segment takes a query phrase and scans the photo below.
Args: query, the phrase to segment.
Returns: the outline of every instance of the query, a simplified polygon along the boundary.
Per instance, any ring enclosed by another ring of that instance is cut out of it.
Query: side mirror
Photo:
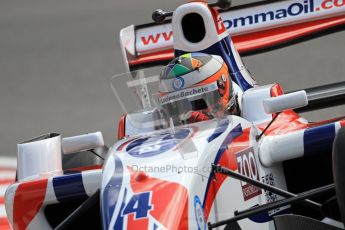
[[[302,90],[303,91],[299,91],[282,95],[277,97],[267,98],[263,100],[263,106],[266,113],[271,114],[280,112],[286,110],[300,108],[305,106],[308,105],[308,101],[306,91]]]
[[[99,130],[98,132],[80,135],[78,136],[67,137],[62,139],[62,150],[63,154],[69,154],[88,150],[93,149],[98,147],[102,147],[105,145],[102,133]]]

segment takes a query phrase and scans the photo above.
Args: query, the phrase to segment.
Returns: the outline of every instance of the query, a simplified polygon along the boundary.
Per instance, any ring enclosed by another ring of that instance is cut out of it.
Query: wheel
[[[342,127],[339,131],[335,138],[333,146],[333,154],[332,159],[333,169],[333,173],[335,184],[336,190],[336,194],[341,215],[344,224],[345,222],[345,127]]]

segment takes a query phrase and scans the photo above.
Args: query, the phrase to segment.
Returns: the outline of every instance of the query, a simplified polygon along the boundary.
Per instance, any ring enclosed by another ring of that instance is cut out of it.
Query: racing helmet
[[[161,108],[167,112],[170,116],[179,115],[177,116],[185,115],[184,119],[188,118],[188,114],[194,111],[201,111],[204,113],[210,114],[214,117],[220,117],[223,113],[227,111],[231,112],[232,108],[235,103],[231,78],[229,77],[228,68],[225,62],[220,56],[201,53],[187,53],[172,60],[163,70],[160,77],[159,92],[159,101]]]

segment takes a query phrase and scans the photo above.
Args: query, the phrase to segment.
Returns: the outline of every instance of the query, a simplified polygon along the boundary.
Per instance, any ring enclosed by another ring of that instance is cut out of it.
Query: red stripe
[[[125,131],[125,123],[126,115],[123,115],[120,119],[118,127],[118,140],[120,140],[124,138],[126,134]]]
[[[149,213],[151,216],[168,229],[188,229],[188,191],[184,186],[177,183],[150,177],[148,176],[145,180],[137,181],[137,176],[140,175],[138,172],[134,172],[131,168],[128,168],[131,174],[130,182],[133,192],[136,193],[146,192],[148,191],[152,192],[152,201],[153,209]],[[135,220],[131,226],[137,227]],[[137,223],[140,225],[143,223],[139,222]],[[137,229],[142,229],[140,228],[134,228]]]
[[[7,218],[2,218],[1,216],[0,221],[0,229],[3,230],[11,230],[10,224]]]
[[[233,37],[233,40],[237,49],[241,52],[246,52],[264,48],[272,46],[298,38],[306,36],[315,33],[319,32],[328,28],[331,28],[340,25],[345,24],[345,16],[340,16],[308,22],[268,30]]]
[[[345,127],[345,120],[343,120],[341,121],[340,122],[341,127]]]
[[[1,166],[0,170],[0,174],[2,172],[12,173],[15,173],[16,171],[17,170],[13,167],[5,167]]]
[[[0,185],[9,185],[15,182],[15,178],[11,179],[0,179]]]
[[[172,49],[168,49],[170,50],[166,50],[149,54],[144,55],[140,56],[136,59],[128,62],[129,66],[134,66],[149,63],[153,62],[166,61],[172,60],[174,57],[174,50]]]
[[[15,194],[14,201],[13,217],[14,221],[14,229],[26,229],[26,228],[38,212],[42,206],[45,196],[47,187],[48,179],[41,179],[41,180],[26,182],[19,184]]]
[[[277,97],[284,94],[283,90],[280,84],[277,83],[275,84],[271,87],[270,93],[271,97]],[[287,114],[289,114],[291,116],[298,118],[300,117],[292,110],[286,110],[282,112],[286,115]],[[277,113],[272,114],[272,118],[273,118],[277,115],[276,114]]]
[[[0,205],[2,205],[6,202],[5,201],[4,197],[0,197]]]
[[[228,146],[228,148],[222,156],[219,161],[219,165],[226,167],[233,171],[237,170],[237,164],[236,153],[248,148],[249,144],[250,128],[248,128],[244,130],[242,135],[234,139],[232,143]],[[228,177],[222,174],[218,174],[216,175],[217,179],[216,180],[212,180],[209,189],[208,194],[206,194],[206,198],[204,206],[204,211],[206,220],[208,219],[210,211],[211,211],[212,205],[219,190],[223,183]]]
[[[344,117],[340,117],[326,120],[317,122],[309,123],[300,122],[299,120],[300,116],[292,110],[286,110],[281,113],[276,120],[265,133],[266,136],[279,135],[286,134],[291,132],[305,129],[322,125],[338,121],[344,119]],[[278,83],[271,87],[271,97],[275,97],[283,94],[283,91]],[[265,129],[268,123],[267,121],[266,123],[260,124],[259,127],[262,131]],[[341,123],[345,121],[340,121],[340,125]]]
[[[90,166],[87,166],[75,168],[68,169],[65,171],[69,171],[78,172],[85,171],[89,170],[102,169],[103,166],[101,165],[94,165]]]
[[[336,122],[340,122],[341,127],[345,126],[345,122],[344,120],[340,121],[342,119],[344,119],[344,117],[330,119],[322,121],[310,123],[304,123],[299,121],[300,116],[297,114],[292,110],[288,110],[281,113],[276,120],[265,133],[266,136],[270,136],[286,134],[292,132],[309,128],[323,125]],[[268,122],[262,124],[260,124],[258,128],[262,130],[267,126]]]
[[[341,121],[340,120],[344,119],[344,117],[340,117],[338,118],[334,118],[322,121],[310,123],[308,124],[308,128],[319,126],[326,124],[337,122],[337,121],[340,121],[340,125],[341,125],[342,122],[345,122],[343,121]]]
[[[270,91],[271,97],[277,97],[284,94],[283,90],[280,84],[277,83],[272,86]]]
[[[131,230],[144,229],[148,229],[149,220],[148,218],[138,219],[135,220],[134,218],[134,214],[130,214],[128,215],[127,224],[127,230]]]

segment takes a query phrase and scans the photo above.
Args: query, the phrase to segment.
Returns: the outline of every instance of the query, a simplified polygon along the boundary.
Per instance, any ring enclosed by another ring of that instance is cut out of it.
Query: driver
[[[227,65],[220,56],[201,53],[188,53],[178,57],[173,60],[165,67],[160,76],[159,93],[159,102],[162,108],[169,116],[183,124],[207,120],[213,118],[231,114],[235,115],[239,115],[239,110],[237,100],[237,95],[233,93],[233,84],[229,75]]]

